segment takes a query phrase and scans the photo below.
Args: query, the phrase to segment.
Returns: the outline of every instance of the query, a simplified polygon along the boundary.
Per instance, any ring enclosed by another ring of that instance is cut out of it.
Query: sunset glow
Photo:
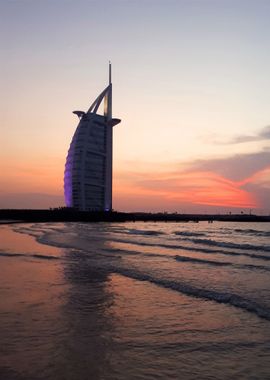
[[[122,195],[114,202],[119,202],[128,195],[129,200],[134,199],[131,203],[133,209],[140,206],[140,202],[146,203],[154,197],[159,199],[158,204],[164,207],[168,206],[170,211],[181,209],[185,204],[205,205],[214,206],[220,206],[230,208],[255,208],[258,206],[253,194],[246,191],[236,182],[229,180],[210,172],[192,172],[188,173],[180,173],[171,177],[168,173],[153,175],[148,172],[146,181],[142,175],[135,174],[136,179],[132,182],[132,175],[126,173],[126,181],[121,180],[115,184],[115,192]],[[148,210],[151,211],[153,206],[149,206]],[[136,202],[137,197],[139,197],[139,203]],[[174,208],[171,208],[172,203]]]

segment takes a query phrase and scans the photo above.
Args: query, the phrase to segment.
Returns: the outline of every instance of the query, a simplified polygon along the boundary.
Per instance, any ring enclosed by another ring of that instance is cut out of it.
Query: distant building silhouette
[[[112,153],[113,135],[112,130],[113,126],[117,125],[122,120],[112,118],[112,94],[111,71],[111,62],[109,65],[109,84],[93,103],[87,112],[79,111],[74,111],[80,120],[71,142],[66,161],[64,177],[64,189],[66,206],[75,208],[84,211],[108,211],[112,210]],[[103,115],[96,114],[103,100],[104,106],[104,110]]]

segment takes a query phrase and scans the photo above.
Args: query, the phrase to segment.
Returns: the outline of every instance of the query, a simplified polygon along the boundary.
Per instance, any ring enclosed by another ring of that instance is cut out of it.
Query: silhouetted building
[[[87,112],[79,111],[74,111],[80,120],[71,142],[66,161],[64,177],[64,189],[66,206],[75,208],[84,211],[98,210],[103,211],[110,211],[112,208],[112,153],[113,135],[112,130],[113,126],[117,125],[122,120],[112,118],[112,94],[111,71],[111,64],[109,64],[109,84],[93,103]],[[103,115],[98,114],[97,112],[102,102],[104,103],[104,110]]]

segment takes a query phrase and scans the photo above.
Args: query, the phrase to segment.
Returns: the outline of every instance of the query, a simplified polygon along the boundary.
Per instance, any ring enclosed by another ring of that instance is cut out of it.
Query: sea
[[[201,222],[197,223],[145,222],[120,223],[20,223],[0,225],[0,380],[142,380],[146,379],[221,380],[263,380],[270,379],[270,223]]]

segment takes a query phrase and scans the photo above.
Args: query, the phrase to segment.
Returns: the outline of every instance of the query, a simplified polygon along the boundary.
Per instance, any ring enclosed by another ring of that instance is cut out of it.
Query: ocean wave
[[[207,259],[203,259],[187,256],[178,255],[172,256],[167,254],[161,253],[155,253],[145,252],[127,249],[115,248],[106,248],[101,250],[104,251],[102,252],[120,254],[122,257],[126,255],[130,255],[144,257],[150,257],[164,259],[169,260],[173,259],[179,262],[183,262],[206,265],[229,267],[233,267],[241,269],[255,270],[270,271],[270,268],[262,265],[250,264],[241,264],[229,262],[209,260]]]
[[[186,295],[191,296],[202,299],[205,299],[219,303],[226,304],[236,307],[254,314],[262,318],[266,319],[270,321],[270,309],[263,306],[252,300],[250,300],[239,295],[227,292],[220,292],[218,291],[200,288],[184,283],[174,281],[165,279],[155,278],[148,274],[138,272],[134,270],[129,269],[115,268],[110,268],[115,272],[124,276],[137,280],[142,281],[146,281],[165,288],[176,291]]]
[[[58,248],[65,248],[70,249],[75,248],[72,244],[68,243],[58,242],[53,241],[53,239],[54,237],[49,234],[43,234],[42,236],[38,236],[36,237],[36,241],[41,244],[46,245],[52,246]]]
[[[182,250],[195,252],[199,252],[209,254],[219,254],[233,256],[245,256],[251,258],[262,260],[270,261],[270,256],[263,255],[244,252],[238,252],[230,251],[219,249],[215,249],[199,247],[194,247],[182,245],[176,244],[178,245],[171,244],[155,243],[140,241],[120,239],[115,239],[115,238],[111,240],[111,241],[142,246],[157,247],[168,249],[177,250]]]
[[[184,238],[181,240],[189,241],[193,242],[192,243],[205,245],[221,247],[228,248],[236,249],[249,250],[258,250],[268,252],[270,252],[270,248],[269,246],[261,245],[245,244],[247,243],[240,244],[231,242],[217,241],[209,239],[205,239],[195,238],[194,239],[188,238]]]
[[[251,235],[265,237],[269,237],[270,235],[270,231],[257,230],[253,229],[241,229],[238,228],[234,229],[235,232],[246,235]]]
[[[59,260],[62,258],[55,256],[44,255],[38,254],[32,254],[31,257],[40,259],[51,260]]]
[[[181,231],[177,231],[173,232],[174,234],[174,235],[191,237],[194,236],[205,236],[206,234],[202,232],[197,232]]]
[[[160,253],[155,253],[145,252],[127,249],[113,248],[106,248],[102,249],[102,251],[110,253],[121,254],[126,255],[130,255],[146,257],[151,257],[162,258],[171,259],[172,257],[172,256]]]
[[[128,239],[123,238],[119,238],[112,236],[110,240],[112,242],[118,242],[126,244],[131,244],[135,245],[162,248],[173,250],[181,250],[185,251],[198,252],[208,254],[220,254],[228,256],[243,256],[259,260],[270,261],[270,257],[263,254],[248,252],[244,252],[220,249],[223,248],[236,248],[240,246],[243,248],[243,245],[232,243],[219,242],[209,239],[191,239],[184,237],[179,240],[191,241],[194,240],[201,243],[206,247],[192,246],[177,244],[171,244],[156,242],[137,240]],[[43,244],[60,248],[65,248],[69,249],[78,248],[76,243],[72,244],[72,241],[59,242],[55,241],[55,235],[47,232],[37,236],[37,235],[34,236],[37,242]],[[211,248],[210,246],[217,247],[219,249]],[[27,231],[23,232],[24,233],[31,234]],[[250,247],[255,247],[252,245],[247,245]],[[89,236],[85,236],[86,240]],[[268,248],[270,252],[270,248],[266,247]],[[209,248],[207,246],[208,244]]]
[[[155,236],[164,235],[165,233],[165,232],[157,230],[146,230],[132,229],[128,229],[124,228],[126,229],[113,229],[113,231],[111,232],[118,234],[136,235],[149,236]]]
[[[0,257],[17,257],[34,258],[46,260],[60,260],[61,258],[59,257],[50,255],[34,254],[16,253],[0,252]]]
[[[12,228],[14,232],[21,234],[28,235],[34,238],[37,238],[42,233],[44,232],[42,231],[37,231],[29,228],[19,227],[14,227],[16,228]]]
[[[189,257],[177,255],[174,257],[176,261],[184,262],[188,262],[195,263],[211,265],[218,266],[231,266],[234,264],[226,262],[221,262],[209,260],[200,259],[198,258]]]
[[[196,258],[184,256],[176,255],[174,257],[176,261],[184,262],[188,262],[202,264],[217,266],[228,266],[242,269],[257,270],[270,271],[270,268],[262,265],[246,264],[240,264],[228,262],[223,262]]]

